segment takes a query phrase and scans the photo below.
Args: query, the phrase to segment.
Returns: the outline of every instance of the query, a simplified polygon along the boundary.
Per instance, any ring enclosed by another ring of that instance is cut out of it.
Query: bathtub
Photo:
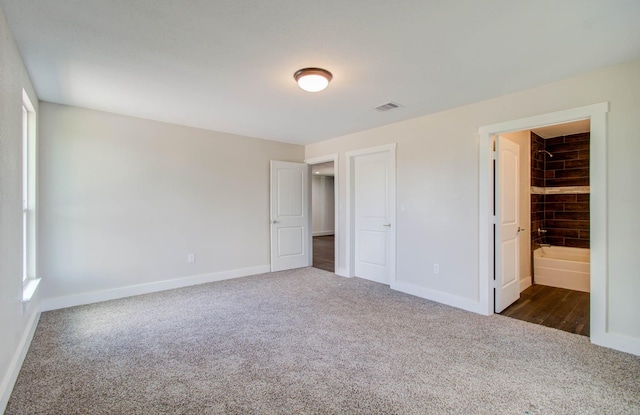
[[[533,259],[534,283],[544,285],[586,292],[590,291],[590,249],[555,246],[550,247],[540,247],[534,251]]]

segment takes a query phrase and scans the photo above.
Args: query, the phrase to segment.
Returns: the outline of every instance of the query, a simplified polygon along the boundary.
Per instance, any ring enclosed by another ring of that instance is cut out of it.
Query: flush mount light
[[[329,71],[319,68],[303,68],[294,73],[294,77],[300,88],[309,92],[317,92],[326,88],[332,79],[332,75]]]

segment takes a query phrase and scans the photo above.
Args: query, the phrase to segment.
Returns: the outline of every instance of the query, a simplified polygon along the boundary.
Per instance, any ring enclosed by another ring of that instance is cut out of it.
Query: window
[[[22,114],[22,187],[23,213],[23,244],[22,248],[23,254],[22,263],[23,301],[28,301],[35,291],[40,280],[36,278],[36,114],[34,108],[25,91],[23,91]]]

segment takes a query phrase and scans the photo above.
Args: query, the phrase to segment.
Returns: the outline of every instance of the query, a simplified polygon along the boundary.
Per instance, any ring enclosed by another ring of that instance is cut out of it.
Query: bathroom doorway
[[[518,183],[517,202],[514,206],[519,211],[511,214],[518,222],[515,247],[510,250],[518,252],[513,265],[512,288],[519,290],[516,301],[505,307],[504,299],[499,307],[500,295],[496,294],[496,312],[506,316],[586,336],[590,336],[590,211],[589,207],[590,191],[589,173],[590,157],[590,120],[586,119],[573,122],[501,134],[496,137],[496,144],[519,147],[519,159],[514,162],[518,170],[515,176]],[[496,207],[500,210],[500,192],[504,168],[498,168],[495,173],[496,185]],[[505,237],[499,237],[502,221],[497,221],[496,252],[500,258],[500,243]],[[497,273],[504,272],[501,267],[510,263],[503,258],[496,268]],[[502,159],[497,155],[498,164]]]

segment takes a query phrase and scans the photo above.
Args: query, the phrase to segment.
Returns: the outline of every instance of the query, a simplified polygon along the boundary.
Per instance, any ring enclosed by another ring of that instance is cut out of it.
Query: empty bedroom
[[[640,75],[640,3],[623,0],[507,1],[223,1],[0,0],[0,413],[11,414],[582,414],[640,414],[640,288],[637,207],[640,203]],[[565,284],[574,269],[550,284],[546,264],[554,251],[588,252],[579,286]]]

